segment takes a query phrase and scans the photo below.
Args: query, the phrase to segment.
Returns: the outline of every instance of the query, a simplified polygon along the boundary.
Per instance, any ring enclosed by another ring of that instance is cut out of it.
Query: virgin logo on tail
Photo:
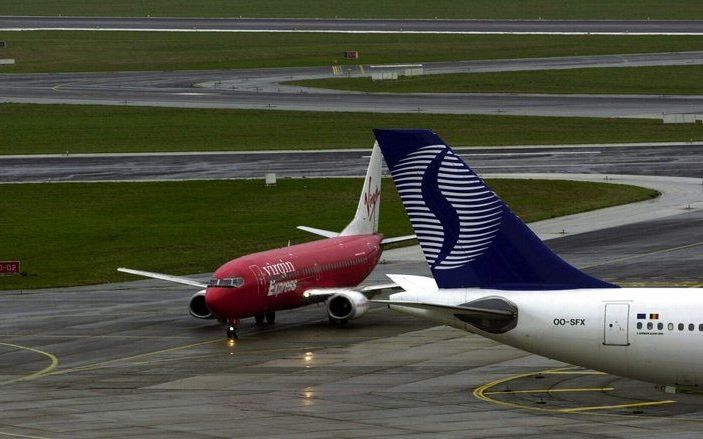
[[[380,188],[377,186],[374,192],[371,192],[371,184],[373,178],[369,177],[369,191],[364,194],[364,205],[366,206],[368,219],[371,220],[375,216],[376,212],[376,206],[378,205],[380,198]]]

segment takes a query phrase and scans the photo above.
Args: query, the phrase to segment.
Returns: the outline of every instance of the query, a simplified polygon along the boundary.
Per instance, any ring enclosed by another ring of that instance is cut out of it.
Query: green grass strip
[[[588,18],[633,19],[703,19],[703,11],[700,0],[673,0],[665,3],[660,0],[561,0],[473,0],[469,2],[446,0],[405,0],[401,2],[370,0],[349,0],[341,2],[325,0],[308,0],[303,2],[291,0],[267,0],[254,2],[225,0],[152,0],[148,1],[120,0],[97,1],[71,0],[1,0],[0,5],[3,15],[143,16],[246,17],[307,17],[386,18],[479,18],[584,19]]]
[[[373,142],[371,128],[428,128],[440,133],[445,140],[454,146],[672,141],[703,140],[703,126],[699,124],[664,124],[658,119],[617,119],[505,116],[300,112],[265,110],[184,109],[139,107],[17,104],[0,104],[0,154],[141,152],[218,151],[359,148],[369,147]]]
[[[573,93],[596,94],[703,94],[703,65],[690,66],[624,67],[610,68],[591,68],[560,70],[449,74],[400,77],[396,80],[388,80],[374,81],[370,78],[339,78],[312,80],[292,81],[288,84],[311,87],[372,92],[410,93],[425,92],[460,93],[489,92],[514,93]]]
[[[229,259],[249,253],[314,239],[309,235],[294,229],[298,225],[307,225],[332,230],[341,230],[351,218],[355,210],[361,185],[361,179],[304,179],[300,180],[281,180],[276,187],[265,187],[263,181],[204,181],[148,183],[48,184],[0,185],[0,196],[3,200],[2,220],[3,232],[0,236],[0,260],[20,260],[26,276],[0,277],[0,289],[22,289],[102,283],[134,278],[115,272],[116,267],[123,266],[176,274],[210,272]],[[655,197],[655,191],[629,186],[562,181],[492,180],[490,184],[524,220],[531,221]],[[380,230],[388,237],[412,233],[397,194],[389,180],[383,186]]]
[[[0,73],[25,72],[48,72],[217,69],[296,66],[322,66],[337,63],[344,64],[343,56],[344,50],[357,50],[361,53],[359,63],[371,64],[563,56],[703,50],[703,38],[692,36],[604,36],[414,35],[315,34],[209,33],[112,32],[0,32],[0,40],[6,41],[8,47],[0,50],[0,58],[15,58],[16,65],[0,65]]]

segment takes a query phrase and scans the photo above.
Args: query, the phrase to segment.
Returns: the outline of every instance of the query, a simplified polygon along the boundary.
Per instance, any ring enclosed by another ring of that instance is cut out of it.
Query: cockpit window
[[[211,279],[206,286],[211,287],[235,288],[238,288],[244,285],[244,279],[241,277],[237,277],[233,278]]]

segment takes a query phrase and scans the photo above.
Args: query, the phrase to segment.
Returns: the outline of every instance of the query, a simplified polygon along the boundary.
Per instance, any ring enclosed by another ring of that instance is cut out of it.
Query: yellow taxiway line
[[[581,414],[618,416],[617,414],[593,413],[593,412],[626,408],[651,406],[669,404],[676,402],[672,400],[652,401],[646,401],[615,405],[589,406],[566,408],[544,408],[509,402],[493,398],[489,395],[530,394],[542,393],[547,394],[557,392],[565,393],[574,392],[605,392],[615,390],[611,387],[593,388],[535,389],[507,391],[489,391],[496,386],[523,378],[532,377],[540,375],[606,375],[602,372],[577,370],[576,366],[567,367],[515,375],[495,380],[476,388],[473,392],[473,397],[494,404],[512,408],[560,414]]]
[[[29,380],[51,373],[57,367],[59,362],[57,357],[50,353],[37,349],[25,346],[9,343],[0,342],[0,345],[37,353],[46,357],[50,360],[50,365],[39,371],[33,373],[8,380],[0,381],[0,385],[8,384],[20,381]]]

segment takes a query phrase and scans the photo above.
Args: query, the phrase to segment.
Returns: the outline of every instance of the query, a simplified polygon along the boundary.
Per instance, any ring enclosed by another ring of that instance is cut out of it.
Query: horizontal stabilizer
[[[411,275],[393,274],[387,274],[386,276],[388,277],[396,284],[405,291],[412,294],[423,294],[434,293],[439,290],[436,280],[431,277]]]
[[[331,238],[339,236],[338,232],[329,231],[306,226],[297,226],[297,229],[328,238]]]
[[[117,271],[135,275],[177,283],[193,286],[206,289],[207,285],[201,282],[196,281],[189,278],[164,274],[125,268],[118,268]]]
[[[417,236],[413,234],[414,235],[407,235],[398,237],[388,238],[384,238],[381,242],[382,246],[399,243],[401,242],[412,241],[417,239]]]
[[[361,293],[365,295],[369,299],[381,293],[391,291],[398,290],[401,288],[397,284],[393,283],[386,284],[382,284],[372,285],[366,286],[361,288]]]

